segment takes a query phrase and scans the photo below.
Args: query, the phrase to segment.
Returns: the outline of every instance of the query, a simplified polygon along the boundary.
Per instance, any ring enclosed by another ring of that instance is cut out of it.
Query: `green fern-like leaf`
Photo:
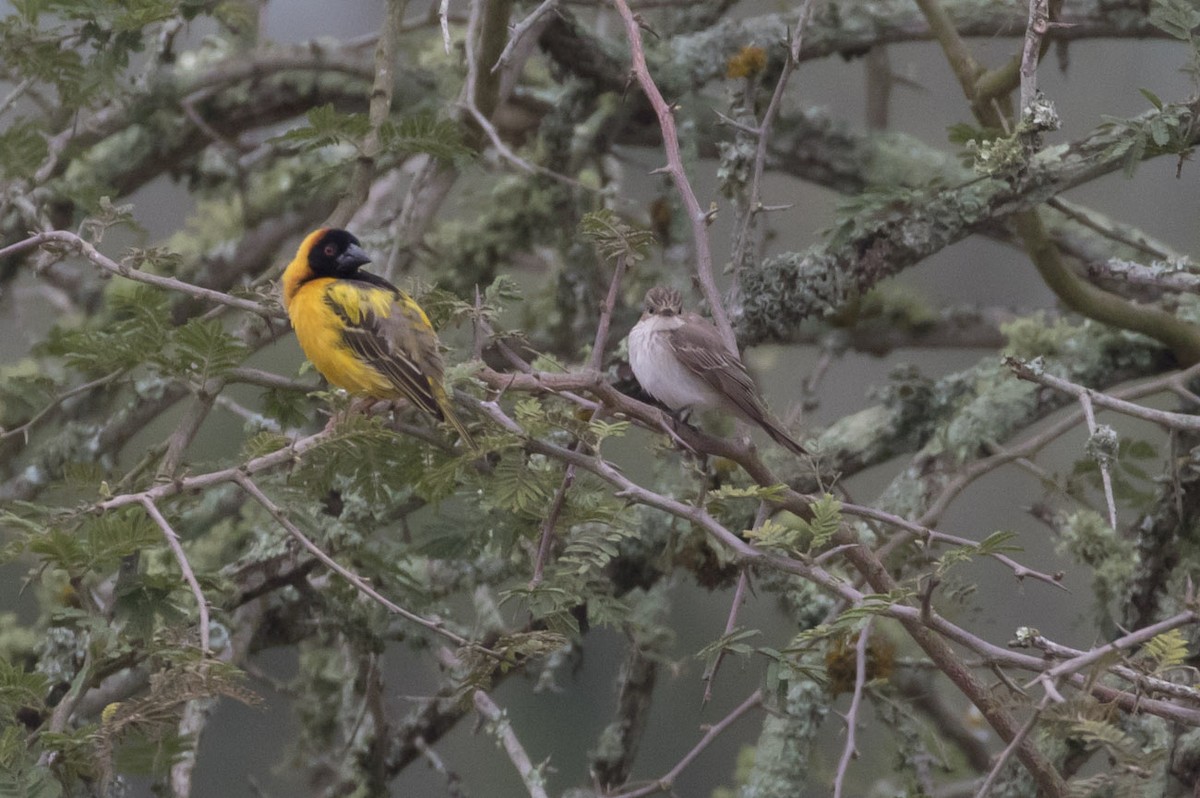
[[[814,517],[806,523],[812,536],[811,548],[824,548],[839,529],[842,522],[841,503],[830,494],[826,493],[817,501],[810,505]]]
[[[593,244],[603,259],[611,261],[623,258],[627,266],[644,259],[648,249],[655,239],[651,231],[634,228],[609,209],[601,209],[584,215],[580,223],[580,234]]]
[[[605,438],[625,436],[631,426],[629,421],[620,421],[608,422],[597,419],[591,419],[588,423],[587,431],[590,444],[594,447],[599,445]]]
[[[557,563],[556,572],[580,578],[599,573],[619,554],[622,542],[636,534],[636,530],[617,524],[611,525],[603,523],[586,523],[572,527],[562,554]]]
[[[1160,672],[1180,665],[1188,658],[1188,640],[1180,629],[1172,629],[1156,636],[1146,643],[1143,649],[1142,654],[1153,662],[1155,671]]]
[[[196,318],[174,331],[170,346],[160,355],[159,362],[163,371],[179,376],[189,376],[201,384],[209,379],[220,376],[241,363],[248,351],[244,344],[227,332],[217,320],[204,320]]]
[[[1087,718],[1080,718],[1071,725],[1071,733],[1086,745],[1093,748],[1104,747],[1120,764],[1135,761],[1143,754],[1140,743],[1115,726],[1104,721]]]
[[[356,495],[372,506],[379,506],[390,501],[394,485],[410,484],[417,480],[422,471],[419,452],[410,439],[384,428],[381,418],[352,414],[338,425],[334,433],[317,446],[307,450],[299,467],[292,473],[292,482],[320,496],[334,489],[348,495]]]
[[[145,363],[159,353],[170,336],[171,328],[166,294],[146,286],[138,286],[132,290],[112,293],[109,300],[113,315],[101,327],[82,330],[56,331],[44,349],[47,353],[62,356],[68,365],[88,375],[103,375],[115,371],[134,368]]]
[[[778,484],[779,485],[763,486],[753,485],[747,486],[725,485],[709,492],[706,496],[706,501],[711,512],[718,512],[728,507],[731,500],[748,499],[753,499],[761,501],[774,501],[784,494],[788,489],[786,485]]]
[[[696,657],[711,664],[721,653],[730,653],[745,656],[752,654],[757,650],[753,647],[748,645],[744,642],[762,634],[761,630],[738,627],[709,644],[696,653]]]
[[[290,441],[286,436],[271,432],[260,432],[247,440],[242,447],[242,456],[246,461],[272,453],[288,445]]]
[[[514,419],[523,427],[527,429],[535,425],[544,424],[546,415],[541,403],[536,398],[526,397],[517,401],[513,409]]]
[[[756,528],[744,530],[743,534],[759,547],[779,550],[790,554],[801,549],[802,543],[807,537],[804,530],[768,519]]]
[[[23,118],[19,118],[7,124],[5,132],[0,133],[0,175],[7,178],[22,178],[31,176],[45,156],[47,149],[46,138],[38,122]]]
[[[989,535],[977,545],[976,550],[981,555],[989,556],[995,554],[1018,552],[1022,550],[1020,546],[1014,545],[1010,542],[1018,537],[1016,533],[1008,530],[999,530]]]
[[[26,672],[4,658],[0,658],[0,705],[12,711],[4,713],[9,716],[22,706],[40,706],[47,692],[47,679],[43,674]]]
[[[888,594],[865,594],[859,604],[842,612],[835,621],[827,625],[824,630],[826,634],[835,632],[840,633],[852,630],[857,627],[858,622],[866,618],[881,614],[894,604],[908,601],[913,598],[912,591],[898,590]]]
[[[270,141],[293,147],[301,151],[309,151],[339,144],[347,143],[357,145],[370,130],[370,122],[365,114],[344,114],[337,112],[332,103],[313,108],[305,115],[309,124],[305,127],[294,128]]]
[[[63,796],[62,786],[49,769],[38,766],[31,762],[16,763],[0,762],[0,798],[59,798]],[[15,726],[4,729],[3,738],[16,737],[19,733]]]
[[[539,516],[545,509],[550,497],[548,479],[550,475],[543,463],[518,457],[506,457],[496,468],[493,474],[492,489],[488,499],[498,507],[507,511]]]
[[[474,153],[463,141],[462,129],[458,123],[448,119],[441,119],[431,114],[423,114],[403,119],[397,123],[385,122],[380,129],[380,140],[384,150],[405,155],[423,153],[443,161],[455,161],[471,157]]]

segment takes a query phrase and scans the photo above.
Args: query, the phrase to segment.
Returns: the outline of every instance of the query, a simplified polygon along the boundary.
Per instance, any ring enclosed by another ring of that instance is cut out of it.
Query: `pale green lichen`
[[[758,742],[754,765],[740,793],[740,798],[793,798],[811,783],[812,748],[823,728],[822,723],[829,710],[829,692],[823,687],[810,679],[799,679],[789,684],[783,706],[766,718]]]
[[[1133,542],[1122,537],[1097,513],[1091,510],[1079,510],[1068,515],[1058,524],[1059,538],[1057,549],[1060,554],[1065,553],[1091,568],[1093,573],[1093,589],[1102,606],[1107,606],[1114,599],[1125,594],[1137,566],[1137,554]]]

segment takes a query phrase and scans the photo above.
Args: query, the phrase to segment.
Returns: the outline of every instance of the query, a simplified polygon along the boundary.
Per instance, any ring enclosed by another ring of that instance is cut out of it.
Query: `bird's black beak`
[[[350,244],[347,248],[337,259],[337,264],[340,271],[347,272],[352,272],[360,266],[371,262],[370,258],[362,248],[356,244]]]

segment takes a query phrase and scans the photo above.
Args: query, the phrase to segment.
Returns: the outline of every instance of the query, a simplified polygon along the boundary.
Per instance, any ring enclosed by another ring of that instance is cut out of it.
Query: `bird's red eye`
[[[330,244],[325,246],[324,250],[324,254],[328,257],[334,257],[336,254],[336,248],[334,245]]]

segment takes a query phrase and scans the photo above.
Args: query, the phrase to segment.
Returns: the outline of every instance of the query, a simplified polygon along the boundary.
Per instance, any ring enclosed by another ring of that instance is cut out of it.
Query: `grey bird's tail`
[[[808,450],[789,435],[778,422],[770,418],[764,418],[759,422],[762,427],[773,440],[796,455],[805,455],[809,454]]]

